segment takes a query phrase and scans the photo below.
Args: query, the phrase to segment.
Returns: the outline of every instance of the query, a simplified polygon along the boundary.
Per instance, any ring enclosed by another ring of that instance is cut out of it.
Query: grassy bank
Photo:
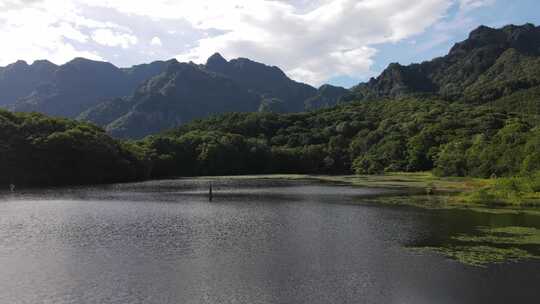
[[[498,178],[488,186],[485,186],[469,193],[463,193],[460,197],[463,202],[473,204],[502,205],[506,206],[529,207],[540,207],[540,172],[535,172],[537,173],[526,176],[520,176],[504,178]]]
[[[235,176],[201,177],[199,178],[226,179],[271,179],[294,180],[314,180],[318,181],[339,183],[362,187],[396,189],[401,190],[405,193],[429,193],[434,194],[468,192],[490,185],[492,181],[487,179],[465,178],[457,177],[443,178],[434,176],[431,172],[407,173],[396,172],[383,175],[312,175],[294,174],[272,175],[245,175]]]
[[[540,229],[529,227],[512,227],[505,227],[494,228],[486,227],[480,227],[473,233],[457,235],[452,237],[444,244],[437,246],[412,247],[413,250],[424,252],[432,252],[444,255],[467,265],[474,266],[483,267],[489,264],[496,264],[526,260],[540,260]]]

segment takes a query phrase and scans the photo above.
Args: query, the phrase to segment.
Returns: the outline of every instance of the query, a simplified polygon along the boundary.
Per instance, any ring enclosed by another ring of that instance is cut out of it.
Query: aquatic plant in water
[[[530,259],[540,259],[540,229],[529,227],[500,227],[496,228],[480,227],[475,234],[463,234],[452,237],[448,243],[438,246],[431,246],[415,247],[412,249],[423,251],[429,251],[441,254],[465,264],[473,266],[484,266],[495,263],[500,263],[513,262]]]

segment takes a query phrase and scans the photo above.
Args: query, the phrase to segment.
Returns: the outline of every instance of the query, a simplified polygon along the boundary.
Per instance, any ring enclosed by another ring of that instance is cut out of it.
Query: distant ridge
[[[465,100],[471,102],[484,102],[505,96],[517,91],[534,87],[540,84],[540,28],[530,23],[520,26],[510,25],[497,29],[481,26],[470,33],[468,39],[454,45],[446,56],[441,57],[418,64],[404,66],[397,63],[391,63],[377,78],[373,78],[368,82],[357,85],[353,90],[353,94],[347,97],[348,100],[358,99],[362,100],[382,98],[392,98],[415,94],[423,94],[434,95],[450,100]]]
[[[325,85],[318,89],[290,79],[281,69],[244,58],[228,60],[217,53],[208,58],[206,64],[182,63],[175,60],[161,61],[125,68],[118,68],[109,63],[77,58],[59,67],[47,61],[37,61],[30,65],[22,61],[0,68],[0,105],[15,111],[36,111],[51,115],[75,118],[95,123],[105,128],[112,135],[124,138],[139,138],[210,116],[230,112],[253,112],[258,111],[288,113],[331,107],[342,101],[402,98],[408,96],[429,96],[445,100],[479,104],[495,101],[510,107],[518,100],[540,98],[540,28],[532,24],[510,25],[497,29],[481,26],[471,32],[467,39],[454,45],[445,56],[421,63],[405,66],[393,62],[377,77],[356,86],[351,90]]]
[[[18,62],[0,71],[0,87],[2,92],[0,96],[0,105],[7,106],[13,111],[30,112],[40,112],[49,115],[73,118],[77,116],[83,111],[98,104],[108,98],[129,95],[143,81],[160,73],[170,62],[157,61],[146,65],[140,65],[125,69],[121,69],[109,63],[80,58],[76,58],[66,64],[58,66],[46,61],[37,61],[28,66],[25,62]]]
[[[192,120],[226,112],[271,111],[297,112],[335,105],[348,91],[342,88],[330,94],[324,93],[306,84],[293,81],[278,67],[265,65],[245,58],[239,58],[228,61],[218,53],[210,57],[204,66],[191,63],[181,63],[174,59],[138,65],[128,68],[119,68],[109,63],[80,58],[76,58],[65,64],[58,66],[46,61],[37,61],[30,65],[22,61],[0,68],[0,106],[19,112],[34,112],[89,121],[104,127],[113,135],[121,137],[140,137],[183,124]],[[278,109],[268,105],[270,100],[275,104],[283,105]],[[320,102],[311,102],[315,98],[322,98]]]
[[[279,67],[265,65],[245,58],[239,58],[228,61],[218,53],[209,57],[205,65],[190,63],[171,62],[163,72],[140,85],[132,96],[100,103],[80,114],[79,119],[89,121],[105,127],[108,132],[114,136],[124,138],[139,138],[181,125],[196,119],[204,118],[213,115],[231,112],[252,112],[261,111],[284,112],[297,112],[335,105],[342,96],[348,93],[347,89],[340,88],[328,95],[324,86],[319,90],[308,85],[291,80]],[[311,101],[320,99],[324,101]]]

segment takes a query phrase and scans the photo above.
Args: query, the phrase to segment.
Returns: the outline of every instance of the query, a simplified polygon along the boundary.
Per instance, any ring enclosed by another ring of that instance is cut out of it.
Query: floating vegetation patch
[[[469,235],[464,234],[452,237],[449,243],[438,246],[433,246],[413,247],[414,250],[435,252],[456,260],[464,264],[483,267],[489,264],[513,262],[530,259],[540,259],[540,229],[525,227],[515,227],[487,228],[483,227],[478,229],[477,234]]]
[[[402,206],[410,206],[424,209],[435,210],[465,210],[493,214],[515,214],[540,215],[540,208],[532,208],[513,206],[487,206],[478,204],[466,203],[459,200],[459,195],[447,194],[449,195],[410,195],[397,195],[379,196],[363,200],[376,204]]]
[[[486,266],[488,264],[502,263],[527,259],[532,259],[537,257],[524,250],[516,248],[500,248],[488,246],[444,246],[440,247],[425,247],[413,248],[422,251],[429,251],[441,254],[467,265],[482,267]]]
[[[525,227],[505,227],[503,228],[481,228],[478,230],[482,233],[476,236],[466,235],[461,235],[453,238],[456,240],[463,242],[483,243],[507,245],[540,245],[540,229]]]

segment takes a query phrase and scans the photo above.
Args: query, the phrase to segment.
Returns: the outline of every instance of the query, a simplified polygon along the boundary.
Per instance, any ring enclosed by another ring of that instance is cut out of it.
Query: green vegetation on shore
[[[137,144],[148,151],[149,155],[154,156],[155,172],[156,176],[176,176],[293,173],[298,174],[378,174],[397,171],[412,172],[433,170],[438,176],[467,176],[487,178],[493,176],[507,176],[532,173],[540,169],[540,135],[535,123],[512,112],[483,106],[447,102],[428,99],[406,98],[407,99],[352,103],[332,108],[303,114],[241,113],[228,114],[194,122],[164,134],[149,137]]]
[[[462,201],[469,203],[493,205],[507,205],[529,207],[540,206],[540,172],[535,172],[535,173],[523,176],[516,176],[496,179],[490,186],[480,188],[470,193],[464,193],[461,197]]]
[[[206,177],[201,178],[207,178],[220,179],[224,178],[229,179],[271,179],[294,180],[312,180],[345,184],[362,187],[373,188],[381,188],[399,190],[403,190],[402,193],[421,194],[426,194],[427,190],[432,188],[434,194],[452,194],[471,191],[488,185],[493,182],[488,179],[461,177],[439,177],[434,175],[430,172],[393,172],[377,175],[324,175],[302,174],[277,174],[255,175],[220,176]]]

